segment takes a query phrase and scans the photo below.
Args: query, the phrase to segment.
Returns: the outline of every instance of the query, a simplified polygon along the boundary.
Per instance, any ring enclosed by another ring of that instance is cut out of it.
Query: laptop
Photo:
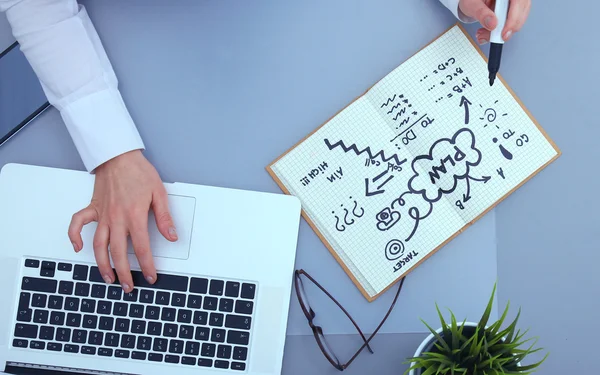
[[[0,299],[0,371],[26,373],[113,374],[281,374],[282,363],[301,210],[300,202],[293,196],[178,183],[166,183],[170,207],[178,232],[179,240],[173,244],[160,235],[152,217],[149,221],[151,245],[159,278],[153,286],[145,282],[130,243],[129,258],[136,290],[125,294],[118,284],[107,285],[98,274],[92,246],[95,223],[87,225],[82,232],[85,247],[76,255],[67,236],[67,230],[73,213],[88,205],[93,191],[94,176],[86,172],[8,163],[0,172]]]

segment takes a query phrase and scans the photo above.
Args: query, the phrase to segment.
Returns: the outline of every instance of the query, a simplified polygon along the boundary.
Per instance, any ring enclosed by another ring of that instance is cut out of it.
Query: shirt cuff
[[[473,23],[477,21],[476,18],[466,16],[460,9],[459,4],[460,0],[441,0],[444,5],[452,12],[457,19],[464,23]]]
[[[144,149],[144,145],[139,133],[126,107],[119,91],[114,89],[108,89],[90,94],[67,105],[60,111],[61,115],[86,168],[89,172],[93,172],[99,165],[119,155],[133,150]]]

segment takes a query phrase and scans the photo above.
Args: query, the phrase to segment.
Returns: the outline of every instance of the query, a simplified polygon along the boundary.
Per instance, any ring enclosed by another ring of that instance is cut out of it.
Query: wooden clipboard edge
[[[301,215],[317,235],[332,255],[340,265],[368,302],[372,302],[391,288],[399,281],[467,229],[497,206],[500,203],[562,155],[561,151],[556,144],[549,136],[504,79],[501,74],[497,74],[497,79],[499,79],[549,143],[550,143],[558,155],[551,159],[506,194],[499,199],[474,219],[468,223],[447,239],[418,262],[409,268],[380,292],[371,297],[322,234],[303,208],[301,211]],[[292,195],[276,174],[273,169],[274,165],[289,153],[304,142],[343,111],[365,95],[382,80],[392,72],[388,72],[387,74],[367,89],[364,93],[357,97],[312,131],[269,164],[266,169],[269,174],[280,188],[285,194]],[[475,43],[461,23],[457,22],[448,28],[430,42],[414,53],[396,67],[400,66],[433,43],[456,26],[460,29],[486,62],[488,61],[480,46]]]

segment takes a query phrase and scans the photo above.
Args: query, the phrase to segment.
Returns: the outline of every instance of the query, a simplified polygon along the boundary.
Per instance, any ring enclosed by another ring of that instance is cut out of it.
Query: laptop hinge
[[[45,375],[49,374],[56,375],[127,375],[139,375],[139,374],[116,372],[111,372],[78,368],[33,364],[21,362],[6,362],[4,371],[8,374],[18,374]],[[24,372],[23,369],[27,369],[27,372]]]

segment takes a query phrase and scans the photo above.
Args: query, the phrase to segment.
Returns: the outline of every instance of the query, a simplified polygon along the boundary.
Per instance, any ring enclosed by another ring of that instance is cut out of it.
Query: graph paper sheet
[[[283,190],[301,199],[304,216],[367,299],[371,301],[417,266],[553,160],[561,153],[501,79],[490,88],[486,60],[459,24],[455,25],[396,69],[267,168]],[[461,266],[448,263],[448,269]]]

